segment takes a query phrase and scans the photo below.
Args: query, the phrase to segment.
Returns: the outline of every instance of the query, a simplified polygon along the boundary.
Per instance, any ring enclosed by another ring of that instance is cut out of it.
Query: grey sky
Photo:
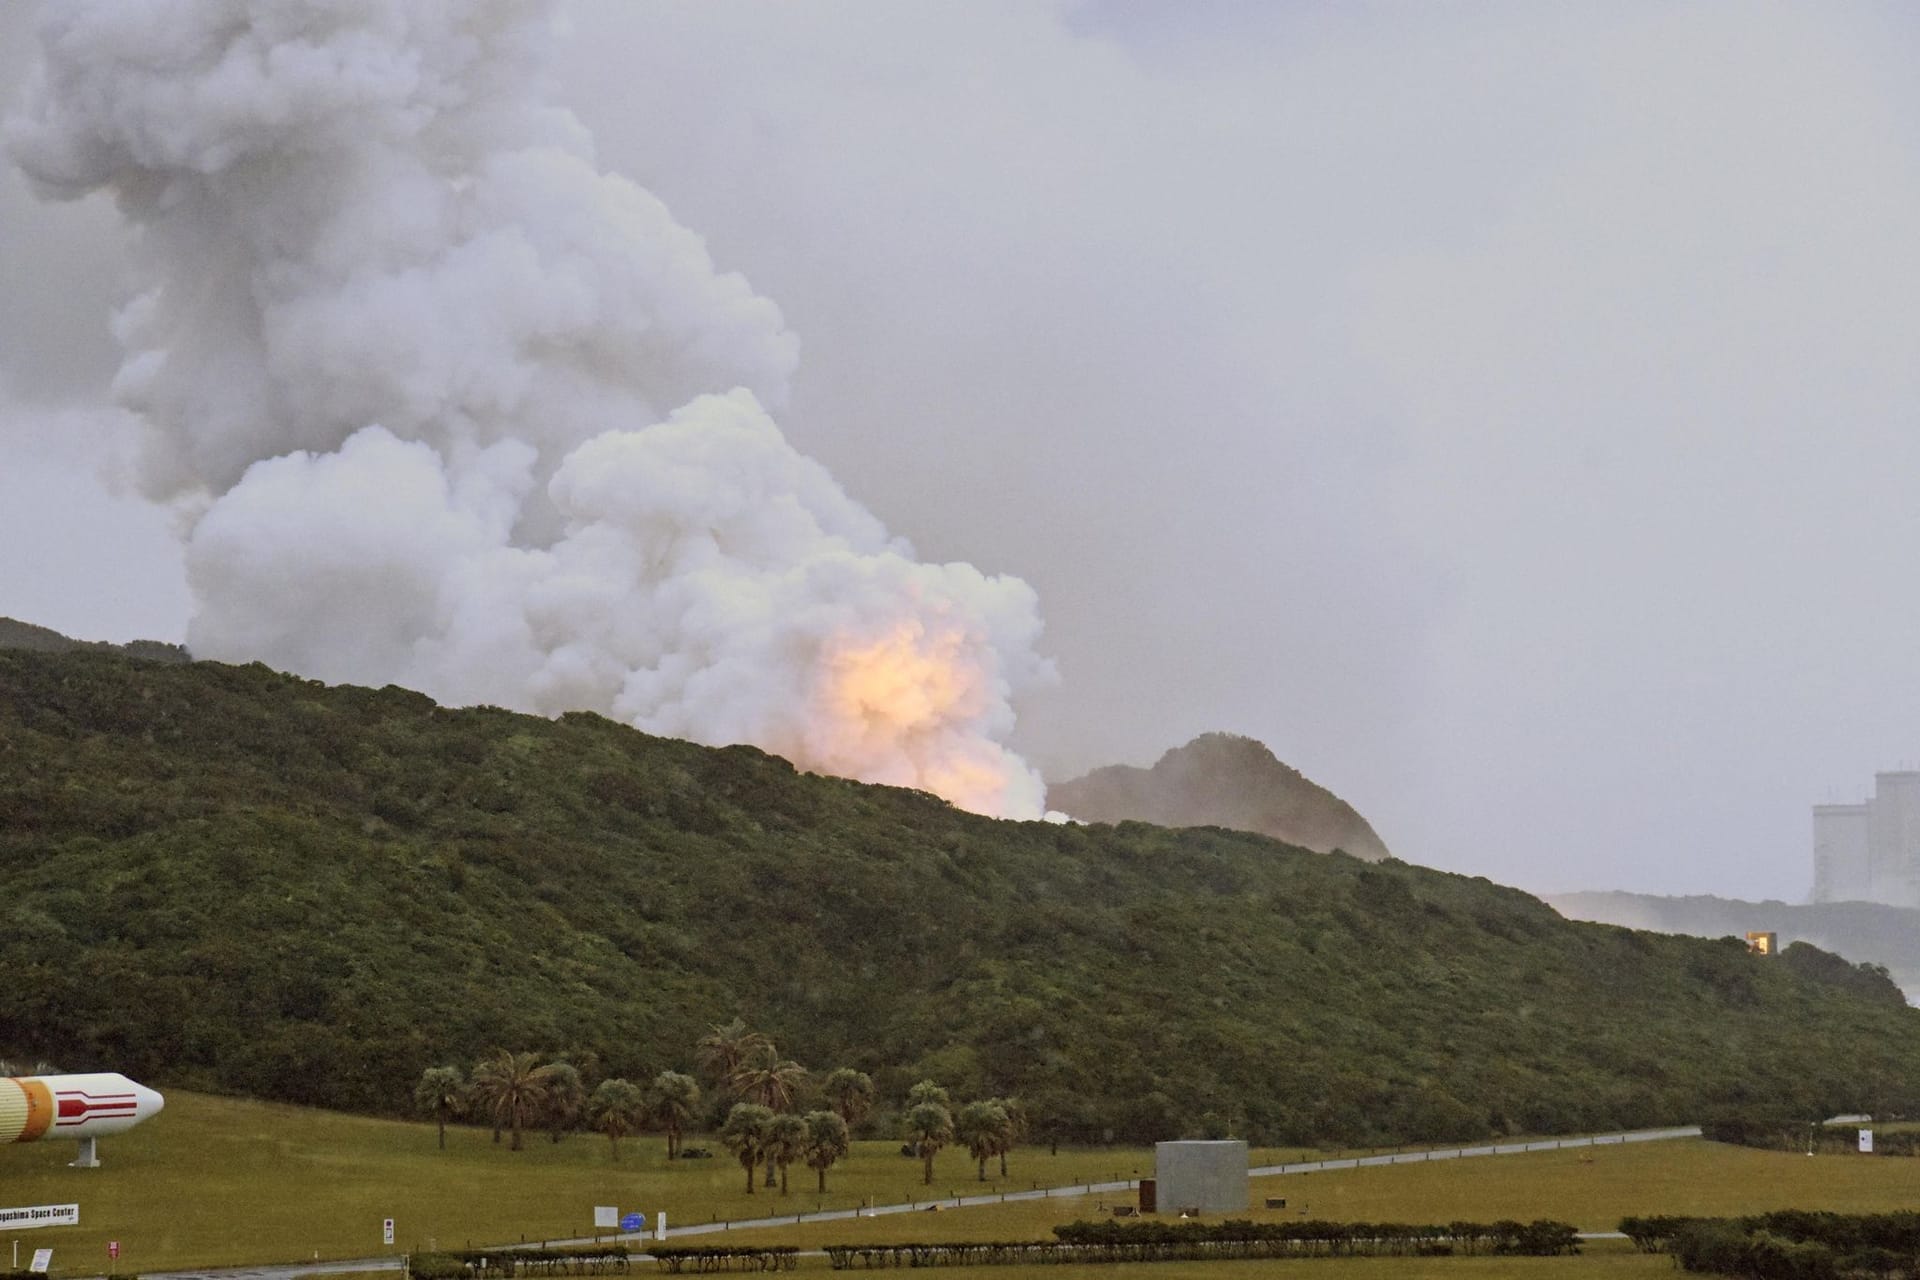
[[[601,163],[646,185],[781,308],[803,344],[785,431],[924,555],[1022,575],[1038,589],[1061,684],[1026,703],[1016,743],[1054,778],[1111,760],[1143,762],[1203,729],[1243,731],[1357,804],[1401,857],[1544,890],[1586,887],[1798,897],[1809,883],[1808,805],[1863,794],[1874,770],[1920,759],[1915,406],[1920,178],[1914,20],[1895,6],[1043,4],[622,4],[578,4],[561,92],[597,135]],[[0,177],[0,611],[88,636],[179,638],[189,609],[168,514],[117,496],[94,474],[122,429],[107,409],[121,236],[109,206],[36,206],[11,171]],[[0,4],[0,83],[11,97],[24,52],[24,7]]]

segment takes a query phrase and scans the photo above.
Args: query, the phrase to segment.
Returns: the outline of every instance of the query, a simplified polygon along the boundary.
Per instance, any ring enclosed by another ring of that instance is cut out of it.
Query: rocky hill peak
[[[1226,733],[1208,733],[1165,753],[1150,769],[1119,765],[1096,769],[1083,777],[1049,787],[1049,805],[1084,821],[1105,822],[1136,820],[1167,826],[1219,826],[1258,833],[1323,853],[1337,848],[1363,860],[1380,861],[1391,855],[1377,833],[1351,805],[1275,757],[1269,748],[1255,739]]]

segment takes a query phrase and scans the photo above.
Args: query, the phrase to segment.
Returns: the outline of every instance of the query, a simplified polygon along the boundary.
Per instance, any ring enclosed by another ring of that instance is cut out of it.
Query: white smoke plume
[[[545,0],[60,0],[41,21],[41,59],[7,131],[10,154],[44,194],[69,198],[107,189],[138,232],[139,292],[116,319],[126,354],[114,391],[147,425],[142,487],[195,512],[187,559],[197,607],[187,641],[201,657],[256,659],[329,680],[410,685],[446,700],[543,712],[594,709],[646,730],[713,743],[752,742],[814,770],[928,789],[982,813],[1037,818],[1044,793],[1036,772],[1004,746],[1018,691],[1049,677],[1032,590],[964,564],[926,565],[785,440],[762,404],[779,405],[798,353],[776,307],[712,263],[701,240],[633,182],[596,171],[586,131],[553,101],[544,70],[557,19]]]

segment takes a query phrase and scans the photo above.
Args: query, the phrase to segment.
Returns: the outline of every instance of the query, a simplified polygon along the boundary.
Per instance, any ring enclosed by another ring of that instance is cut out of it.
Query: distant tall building
[[[1862,803],[1818,805],[1813,808],[1814,847],[1814,902],[1863,901],[1900,906],[1920,906],[1920,771],[1876,773],[1874,797]]]

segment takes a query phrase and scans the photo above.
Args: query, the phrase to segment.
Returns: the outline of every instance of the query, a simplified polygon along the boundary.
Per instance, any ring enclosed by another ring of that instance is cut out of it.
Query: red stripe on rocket
[[[0,1144],[34,1141],[50,1135],[71,1138],[89,1138],[123,1132],[163,1109],[164,1099],[159,1093],[114,1072],[79,1075],[0,1078]]]

